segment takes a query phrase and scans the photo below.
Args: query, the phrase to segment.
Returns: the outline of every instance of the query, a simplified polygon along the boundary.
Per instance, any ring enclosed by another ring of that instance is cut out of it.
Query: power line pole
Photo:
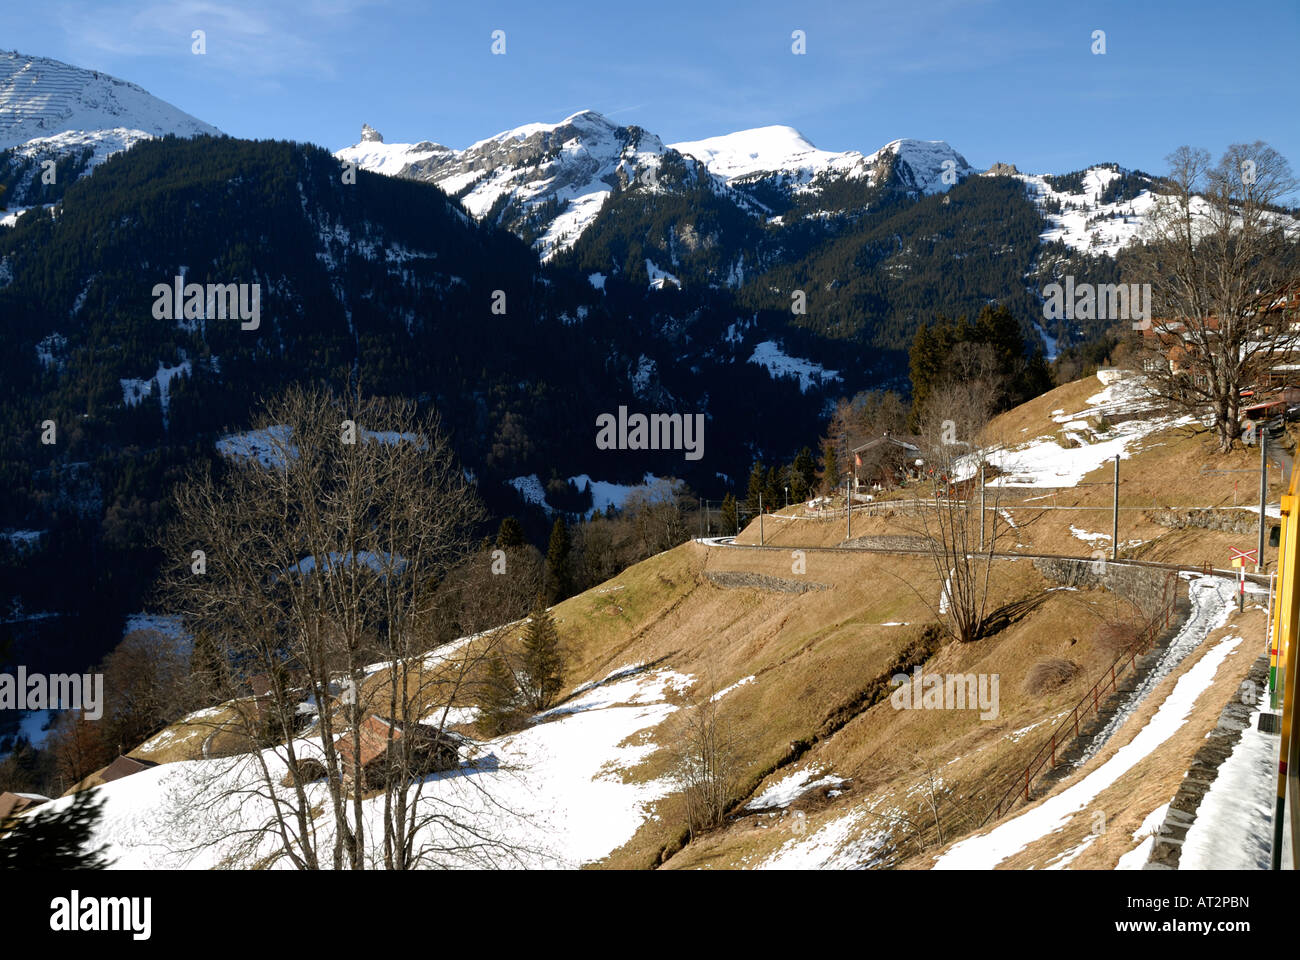
[[[1260,504],[1258,546],[1256,572],[1261,571],[1264,567],[1265,536],[1266,524],[1267,470],[1267,456],[1268,434],[1266,430],[1260,430],[1260,448],[1261,452],[1260,465]]]
[[[1112,560],[1118,560],[1118,497],[1119,469],[1120,455],[1115,455],[1113,490],[1113,511],[1112,534]]]
[[[758,505],[759,509],[760,544],[761,547],[765,543],[763,528],[763,518],[762,495],[760,492]]]
[[[851,491],[851,482],[846,480],[846,540],[851,540],[851,508],[852,504]]]
[[[980,469],[980,551],[982,552],[985,541],[985,466],[981,460]]]

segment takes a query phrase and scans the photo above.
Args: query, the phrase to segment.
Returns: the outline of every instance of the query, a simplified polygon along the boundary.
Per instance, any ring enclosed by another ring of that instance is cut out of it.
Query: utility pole
[[[760,492],[759,497],[759,516],[760,538],[760,546],[765,544],[763,529],[763,518],[762,495]]]
[[[1112,534],[1112,560],[1118,560],[1118,499],[1119,467],[1120,457],[1117,453],[1115,457],[1113,491],[1113,511]]]
[[[851,540],[851,508],[852,504],[851,491],[851,482],[846,480],[846,540]]]
[[[1258,546],[1256,572],[1263,570],[1265,565],[1264,560],[1266,521],[1267,484],[1267,457],[1268,435],[1267,430],[1260,430],[1260,448],[1261,452],[1260,465],[1260,504]]]

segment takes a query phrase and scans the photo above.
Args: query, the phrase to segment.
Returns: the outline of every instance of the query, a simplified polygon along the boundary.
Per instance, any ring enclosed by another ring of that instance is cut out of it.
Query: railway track
[[[798,544],[738,544],[733,537],[696,538],[695,542],[708,546],[740,550],[825,552],[830,553],[867,553],[891,555],[911,555],[928,556],[931,552],[927,548],[804,545]],[[1104,563],[1117,565],[1183,573],[1183,572],[1226,577],[1236,579],[1241,575],[1237,569],[1217,568],[1207,565],[1196,565],[1129,559],[1105,559]],[[1011,553],[996,551],[991,555],[996,559],[1061,560],[1083,562],[1102,562],[1092,555],[1084,556],[1043,553]],[[1246,573],[1244,577],[1247,581],[1266,586],[1271,583],[1271,574]]]

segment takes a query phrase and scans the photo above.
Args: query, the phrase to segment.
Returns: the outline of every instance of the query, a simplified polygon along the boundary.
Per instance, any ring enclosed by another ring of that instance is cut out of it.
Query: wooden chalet
[[[7,791],[0,794],[0,824],[33,808],[49,802],[50,798],[37,794],[11,792]]]
[[[419,776],[427,773],[452,769],[459,765],[459,738],[421,723],[400,724],[373,714],[363,719],[359,729],[360,774],[367,788],[381,785],[391,763],[406,767],[407,776]],[[336,743],[345,782],[354,782],[358,774],[356,754],[357,749],[353,734],[349,732],[340,738]]]
[[[852,449],[855,486],[887,491],[919,479],[927,457],[924,453],[924,442],[921,437],[905,434],[892,434],[887,431]]]

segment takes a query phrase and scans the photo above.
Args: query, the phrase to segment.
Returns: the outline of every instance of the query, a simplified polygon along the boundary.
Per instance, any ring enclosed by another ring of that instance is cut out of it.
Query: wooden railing
[[[1099,713],[1104,698],[1116,688],[1120,679],[1135,669],[1137,657],[1145,653],[1171,622],[1177,599],[1177,574],[1171,573],[1166,577],[1160,610],[1152,617],[1136,640],[1118,656],[1071,710],[1054,728],[1022,772],[981,822],[980,827],[1003,816],[1021,799],[1029,800],[1032,783],[1049,763],[1053,769],[1057,766],[1058,751],[1079,737],[1081,722],[1092,714]]]

